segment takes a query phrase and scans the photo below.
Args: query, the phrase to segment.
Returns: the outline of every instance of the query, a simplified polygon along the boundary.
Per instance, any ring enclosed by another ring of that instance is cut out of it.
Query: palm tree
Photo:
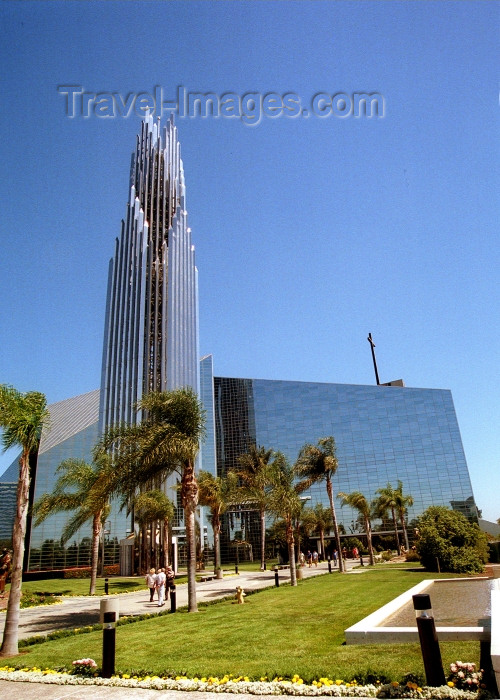
[[[384,518],[388,511],[390,511],[392,518],[395,534],[397,552],[399,556],[401,553],[399,537],[397,527],[397,522],[396,511],[398,507],[398,495],[397,490],[393,488],[391,484],[388,482],[386,486],[375,490],[380,496],[372,503],[374,511],[377,517]]]
[[[414,500],[410,494],[403,494],[403,482],[398,479],[398,486],[395,491],[396,497],[396,510],[399,516],[400,521],[402,525],[406,551],[409,551],[409,544],[407,532],[406,521],[407,508],[413,506]]]
[[[200,401],[190,387],[147,394],[135,406],[144,417],[141,423],[111,428],[102,439],[101,448],[112,452],[116,467],[122,474],[124,491],[131,497],[146,484],[160,483],[176,471],[181,476],[180,495],[185,517],[186,537],[188,553],[188,608],[190,612],[197,612],[196,591],[196,550],[195,515],[198,502],[198,486],[195,474],[195,461],[204,432],[205,417]]]
[[[165,566],[169,565],[169,527],[174,518],[175,510],[174,505],[164,492],[159,489],[155,489],[148,491],[144,491],[136,495],[131,502],[129,506],[129,510],[133,508],[135,518],[139,524],[140,530],[143,534],[141,551],[146,549],[147,553],[145,561],[146,570],[150,569],[150,553],[151,547],[147,546],[147,536],[145,533],[149,523],[151,532],[151,540],[155,553],[155,568],[159,567],[157,544],[155,534],[158,522],[161,529],[161,540],[163,543],[164,559],[163,563]]]
[[[109,502],[110,497],[117,487],[117,475],[107,455],[96,455],[94,464],[89,464],[82,460],[74,459],[64,460],[55,471],[61,474],[55,483],[53,492],[43,494],[32,507],[36,526],[40,525],[50,514],[63,511],[74,511],[62,532],[61,540],[64,545],[88,520],[92,520],[91,570],[90,595],[95,594],[100,538],[104,523],[110,511]]]
[[[211,520],[214,536],[214,569],[216,573],[221,567],[220,537],[221,525],[221,517],[235,501],[238,482],[238,477],[234,472],[230,472],[224,477],[214,477],[210,472],[204,471],[200,471],[198,475],[199,497],[199,505],[206,506],[210,509]]]
[[[2,436],[2,445],[4,450],[14,447],[21,447],[20,465],[17,492],[17,502],[12,541],[13,553],[10,590],[2,645],[0,651],[0,656],[18,655],[18,631],[20,602],[22,590],[22,574],[29,495],[31,479],[30,459],[36,459],[42,430],[49,422],[49,415],[45,396],[38,392],[22,393],[10,386],[3,384],[0,388],[0,427],[3,431]]]
[[[285,456],[281,453],[277,452],[273,461],[272,478],[272,490],[269,497],[268,508],[274,515],[284,520],[285,524],[291,579],[291,586],[297,586],[295,556],[294,523],[299,516],[302,508],[302,504],[297,486],[294,484],[295,476],[294,468],[290,466]]]
[[[266,565],[265,560],[266,516],[266,511],[268,499],[270,483],[270,461],[273,454],[273,450],[268,450],[264,447],[251,444],[246,454],[242,454],[237,458],[238,468],[235,470],[242,483],[246,494],[245,498],[255,503],[259,510],[261,533],[261,563],[260,567],[263,571]]]
[[[366,534],[369,553],[370,565],[374,566],[375,562],[372,541],[371,514],[371,509],[370,504],[362,493],[358,491],[355,491],[348,494],[343,492],[338,492],[338,497],[342,499],[342,506],[347,505],[358,511],[363,522]]]
[[[339,572],[343,572],[345,568],[341,555],[341,544],[333,497],[332,478],[338,469],[338,461],[336,455],[336,447],[334,438],[330,436],[318,440],[318,445],[305,444],[300,451],[295,467],[296,474],[303,479],[299,485],[299,490],[304,491],[313,484],[325,480],[329,500],[338,554]]]
[[[321,555],[323,559],[326,559],[325,537],[325,532],[330,531],[333,526],[333,522],[331,510],[320,503],[317,503],[314,508],[305,510],[302,517],[302,521],[307,523],[309,530],[318,534],[320,538],[321,550]]]

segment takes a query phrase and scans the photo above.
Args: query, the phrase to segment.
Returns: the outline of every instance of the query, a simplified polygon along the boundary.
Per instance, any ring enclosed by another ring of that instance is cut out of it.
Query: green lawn
[[[158,674],[168,672],[198,677],[230,673],[255,678],[280,676],[287,677],[297,673],[306,681],[325,676],[346,680],[365,677],[368,673],[395,680],[410,672],[424,675],[419,644],[344,646],[344,629],[420,581],[436,575],[378,567],[359,575],[327,575],[303,581],[295,588],[284,586],[268,589],[247,597],[245,605],[239,606],[231,602],[222,602],[201,608],[198,614],[178,613],[118,627],[116,641],[116,671],[132,673],[146,670]],[[100,664],[102,649],[102,632],[93,632],[25,648],[18,662],[28,666],[54,667],[70,666],[73,659],[90,656]],[[441,644],[445,671],[451,662],[457,660],[479,662],[479,644],[471,642]]]

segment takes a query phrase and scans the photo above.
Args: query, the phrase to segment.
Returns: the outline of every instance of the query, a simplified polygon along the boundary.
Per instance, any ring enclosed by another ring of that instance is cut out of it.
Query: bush
[[[484,571],[484,564],[487,560],[487,539],[476,524],[472,524],[460,513],[442,506],[430,506],[418,520],[419,537],[416,542],[417,551],[423,566],[429,571],[435,571],[439,569],[444,572],[461,573],[475,573]]]
[[[416,550],[411,550],[407,552],[406,551],[405,558],[407,562],[416,562],[420,561],[420,558]]]
[[[381,553],[382,560],[384,561],[388,561],[392,559],[393,557],[393,552],[390,550],[386,550]]]
[[[79,567],[75,568],[65,569],[63,573],[63,578],[68,579],[79,579],[90,578],[91,574],[91,567]],[[104,575],[107,576],[119,575],[119,564],[113,564],[115,565],[104,566]]]

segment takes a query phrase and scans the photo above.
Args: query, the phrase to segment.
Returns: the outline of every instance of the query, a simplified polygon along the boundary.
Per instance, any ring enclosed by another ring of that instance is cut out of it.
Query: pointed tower
[[[172,118],[163,129],[149,114],[143,122],[131,163],[130,191],[126,214],[109,268],[100,401],[100,432],[112,424],[136,421],[134,403],[149,392],[189,386],[198,392],[197,272],[190,230],[187,225],[184,176],[177,131]]]

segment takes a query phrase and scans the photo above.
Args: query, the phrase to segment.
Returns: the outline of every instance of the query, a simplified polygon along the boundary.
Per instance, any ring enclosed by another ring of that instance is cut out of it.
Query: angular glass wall
[[[300,449],[307,442],[316,443],[320,438],[333,435],[336,441],[339,467],[334,479],[334,493],[360,491],[371,501],[379,488],[402,481],[404,493],[413,495],[414,503],[408,511],[408,522],[418,516],[430,505],[443,505],[459,510],[469,517],[476,515],[473,493],[451,394],[446,390],[329,384],[264,380],[216,378],[215,383],[218,470],[221,474],[236,464],[237,456],[246,450],[250,442],[284,452],[292,464],[296,460]],[[347,507],[341,508],[340,500],[336,499],[337,516],[347,534],[361,533],[356,512]],[[317,503],[328,505],[325,484],[316,484],[303,495],[310,498],[307,505],[312,507]],[[229,548],[230,536],[226,531],[226,548]],[[247,536],[254,540],[255,534]]]
[[[38,458],[35,480],[34,497],[35,502],[44,493],[51,493],[58,477],[57,468],[62,461],[70,458],[92,462],[92,450],[99,437],[98,424],[99,390],[60,402],[49,406],[50,416],[50,428],[43,431]],[[31,527],[28,566],[28,570],[46,570],[90,566],[92,529],[90,521],[80,528],[66,545],[61,542],[61,534],[71,514],[62,512],[49,516],[39,527]],[[104,554],[104,565],[113,565],[119,563],[119,540],[126,536],[127,522],[125,513],[119,511],[119,504],[114,502],[107,520],[100,548],[100,555]]]

